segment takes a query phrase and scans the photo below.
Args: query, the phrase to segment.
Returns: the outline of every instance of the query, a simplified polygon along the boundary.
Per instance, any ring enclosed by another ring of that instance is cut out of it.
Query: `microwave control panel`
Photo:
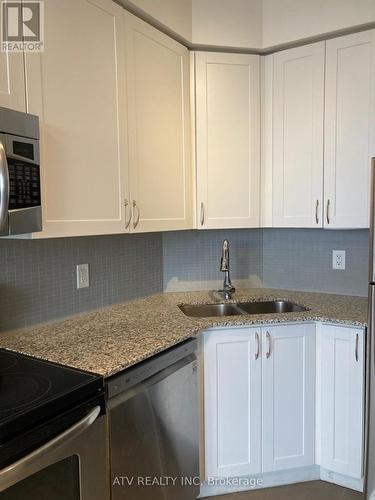
[[[39,165],[34,164],[8,157],[9,187],[9,210],[35,207],[41,205],[40,173],[40,169]]]

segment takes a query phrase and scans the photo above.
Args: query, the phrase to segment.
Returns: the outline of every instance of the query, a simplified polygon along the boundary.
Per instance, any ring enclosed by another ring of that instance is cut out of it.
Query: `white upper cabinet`
[[[221,228],[242,228],[259,227],[260,219],[260,87],[259,56],[252,55],[197,52],[196,56],[196,146],[197,168],[197,224],[200,229]]]
[[[375,153],[375,30],[373,30],[326,41],[326,88],[325,111],[325,179],[326,219],[325,224],[327,228],[365,228],[369,227],[370,159]]]
[[[324,60],[325,44],[323,42],[280,52],[274,55],[273,86],[273,225],[279,227],[322,227],[323,187],[323,120],[324,98]]]
[[[264,84],[263,109],[263,170],[262,195],[263,221],[265,226],[284,227],[363,228],[369,227],[370,158],[375,155],[375,29],[277,53],[266,58]]]
[[[263,472],[269,472],[313,465],[315,460],[315,325],[301,324],[299,325],[280,325],[263,329],[263,337],[262,350],[263,354],[262,371],[263,393]]]
[[[125,210],[128,182],[127,175],[126,118],[124,54],[123,9],[109,0],[50,0],[45,3],[45,51],[39,54],[26,54],[26,73],[28,112],[39,115],[41,130],[42,202],[44,231],[34,236],[68,236],[124,232],[129,211]]]
[[[363,331],[344,327],[323,325],[321,336],[321,457],[321,466],[330,471],[359,479],[363,476],[363,441],[364,397],[364,336]]]
[[[186,48],[131,14],[125,13],[126,45],[127,99],[131,200],[133,209],[133,218],[131,226],[133,231],[158,231],[194,228],[193,185],[193,171],[191,155],[191,143],[189,53]]]
[[[244,329],[232,329],[228,328],[207,332],[204,336],[204,377],[205,399],[205,478],[221,477],[245,476],[261,472],[261,359],[260,352],[261,330],[256,328]]]
[[[191,146],[189,57],[188,50],[165,35],[129,14],[111,0],[49,0],[45,6],[45,51],[40,54],[26,54],[26,71],[28,112],[40,115],[41,133],[42,201],[44,231],[35,237],[67,236],[192,228],[194,224],[193,176]]]
[[[25,81],[23,53],[13,53],[0,51],[0,106],[13,109],[18,111],[25,112],[26,110]]]

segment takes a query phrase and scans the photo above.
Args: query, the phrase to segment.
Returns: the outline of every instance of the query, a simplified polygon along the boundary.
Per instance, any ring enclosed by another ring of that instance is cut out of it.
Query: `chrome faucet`
[[[218,291],[223,293],[223,299],[231,299],[233,294],[236,290],[234,286],[232,285],[230,277],[229,248],[229,243],[227,239],[223,240],[222,253],[220,268],[220,271],[225,273],[224,278],[223,289]]]

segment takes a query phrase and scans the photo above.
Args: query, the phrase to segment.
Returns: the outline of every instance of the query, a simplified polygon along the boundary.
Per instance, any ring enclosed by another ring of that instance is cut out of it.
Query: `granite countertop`
[[[108,377],[117,373],[166,349],[200,333],[210,327],[267,324],[302,321],[320,321],[360,327],[366,327],[367,311],[367,299],[358,297],[268,289],[248,289],[235,292],[235,301],[281,299],[290,300],[307,307],[309,311],[292,313],[260,315],[249,315],[220,318],[190,318],[185,316],[176,305],[181,304],[189,304],[210,303],[222,300],[208,292],[163,293],[150,296],[146,298],[115,305],[60,321],[22,330],[0,334],[0,347]]]

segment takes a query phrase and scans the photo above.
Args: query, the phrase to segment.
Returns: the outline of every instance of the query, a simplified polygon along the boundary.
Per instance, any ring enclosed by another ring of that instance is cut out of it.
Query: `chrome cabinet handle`
[[[203,201],[201,204],[201,226],[203,226],[205,221],[205,209]]]
[[[128,229],[130,225],[132,217],[132,211],[131,207],[130,207],[129,207],[130,204],[128,200],[129,199],[125,199],[124,203],[125,209],[125,229]],[[128,209],[128,206],[129,208],[129,217],[127,220],[126,217]]]
[[[318,214],[319,206],[319,200],[316,200],[316,204],[315,215],[316,224],[319,224],[319,212]]]
[[[257,331],[255,334],[255,338],[257,346],[257,349],[255,353],[255,359],[256,361],[259,357],[260,351],[260,341],[259,334]]]
[[[76,438],[84,431],[92,425],[98,417],[100,413],[100,407],[96,406],[81,420],[68,429],[39,448],[12,464],[0,471],[0,492],[5,490],[23,479],[32,475],[40,470],[40,467],[43,462],[48,462],[51,458],[55,458],[60,447],[67,442]]]
[[[133,223],[133,228],[135,229],[138,225],[140,218],[140,211],[137,205],[137,204],[136,200],[133,200],[133,205],[132,203],[133,208],[137,213],[137,217],[135,221]]]
[[[270,357],[271,353],[271,336],[269,332],[267,330],[266,335],[266,337],[268,341],[268,349],[266,353],[266,358],[268,359]]]
[[[9,195],[9,180],[8,165],[4,145],[0,140],[0,234],[8,234],[8,217]]]
[[[330,209],[330,199],[328,199],[327,204],[327,210],[326,214],[327,224],[330,224],[330,213],[329,215]]]
[[[359,360],[359,334],[356,334],[355,351],[355,359],[357,363]]]

